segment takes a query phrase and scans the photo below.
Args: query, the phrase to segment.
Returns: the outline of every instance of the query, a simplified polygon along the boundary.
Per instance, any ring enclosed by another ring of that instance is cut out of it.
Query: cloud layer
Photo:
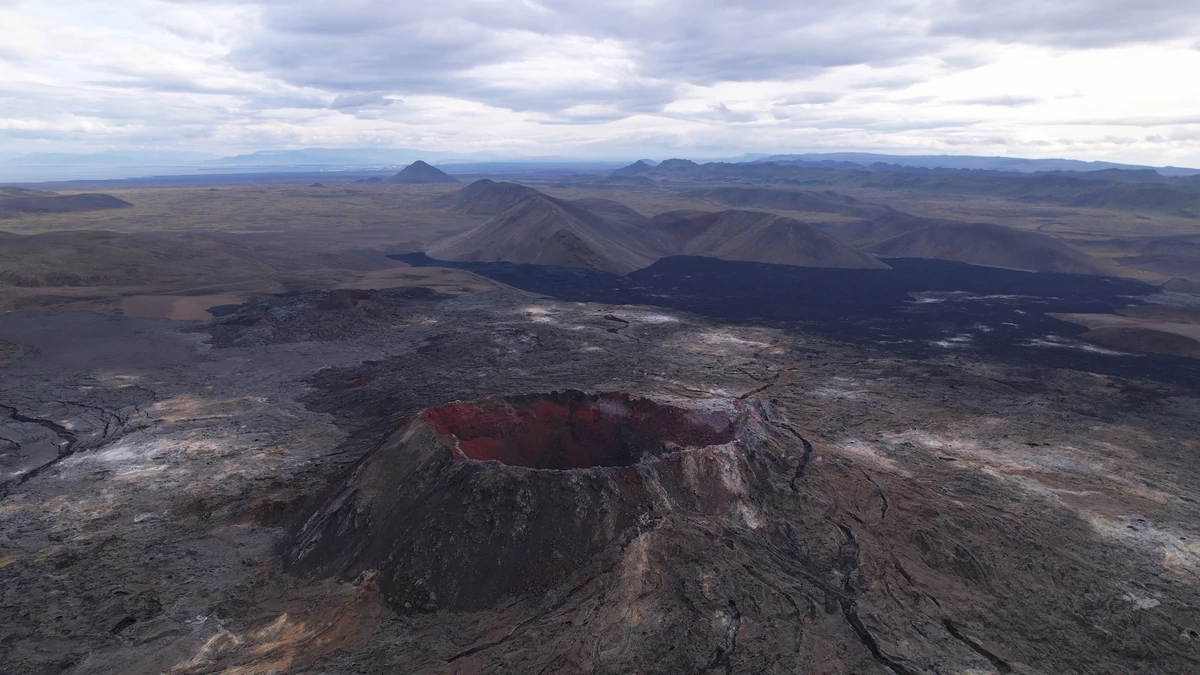
[[[403,0],[252,0],[240,3],[202,0],[37,0],[0,0],[0,151],[92,151],[105,148],[148,147],[229,152],[274,147],[382,145],[514,155],[707,155],[835,149],[909,149],[918,151],[1110,158],[1144,162],[1200,164],[1199,79],[1183,74],[1200,71],[1200,7],[1192,0],[1009,0],[1001,4],[984,0],[634,0],[440,0],[434,3]]]

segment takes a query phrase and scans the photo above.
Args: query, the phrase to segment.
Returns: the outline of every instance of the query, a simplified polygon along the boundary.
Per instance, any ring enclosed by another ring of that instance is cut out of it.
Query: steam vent
[[[590,394],[568,391],[496,400],[452,403],[418,412],[377,446],[303,526],[285,557],[291,570],[311,575],[352,578],[367,570],[377,570],[380,587],[392,608],[404,613],[487,608],[510,596],[539,595],[612,563],[629,543],[673,514],[734,520],[742,526],[757,527],[749,501],[757,489],[752,457],[768,450],[766,428],[756,404],[722,399],[672,406],[622,393]]]

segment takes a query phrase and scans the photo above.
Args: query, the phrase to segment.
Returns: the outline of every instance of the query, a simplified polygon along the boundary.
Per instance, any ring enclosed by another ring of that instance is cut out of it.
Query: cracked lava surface
[[[997,363],[953,353],[922,359],[778,328],[729,324],[651,308],[558,302],[505,293],[449,298],[378,292],[371,313],[342,306],[319,292],[253,302],[207,324],[105,317],[85,312],[0,315],[0,341],[20,347],[0,370],[0,654],[5,671],[39,673],[663,673],[1190,673],[1200,659],[1200,395],[1193,387],[1055,368]]]

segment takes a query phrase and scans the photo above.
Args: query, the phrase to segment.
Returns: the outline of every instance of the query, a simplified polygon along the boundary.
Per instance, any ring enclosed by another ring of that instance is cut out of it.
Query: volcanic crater
[[[745,502],[755,493],[755,456],[769,444],[768,428],[756,402],[720,399],[672,405],[623,393],[592,394],[571,390],[472,402],[453,402],[418,412],[387,436],[341,483],[296,533],[284,559],[291,571],[312,576],[351,579],[368,570],[378,570],[379,586],[393,608],[402,612],[484,609],[509,596],[545,594],[578,574],[597,573],[615,562],[625,545],[672,513],[745,520],[755,510]]]
[[[673,452],[722,445],[735,440],[737,426],[729,411],[681,408],[617,393],[590,395],[575,391],[529,396],[498,402],[465,403],[456,402],[428,410],[424,417],[434,430],[457,439],[454,456],[457,460],[494,461],[510,466],[559,471],[605,467],[626,467]]]

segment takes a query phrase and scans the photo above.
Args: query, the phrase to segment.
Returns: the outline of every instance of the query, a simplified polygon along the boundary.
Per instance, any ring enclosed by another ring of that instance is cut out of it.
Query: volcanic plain
[[[614,175],[451,183],[420,166],[399,183],[331,180],[153,187],[86,185],[132,206],[67,213],[16,213],[0,225],[0,425],[0,663],[18,673],[957,673],[1192,673],[1200,667],[1200,363],[1189,353],[1161,350],[1162,335],[1194,336],[1193,276],[1161,273],[1128,259],[1154,239],[1200,235],[1200,222],[1175,213],[1026,202],[989,195],[933,195],[858,185],[813,188],[703,178],[694,168],[665,164]],[[903,237],[903,258],[881,257],[849,235]],[[999,235],[1030,254],[984,266],[960,258],[1011,252]],[[1097,230],[1065,235],[1102,212]]]

